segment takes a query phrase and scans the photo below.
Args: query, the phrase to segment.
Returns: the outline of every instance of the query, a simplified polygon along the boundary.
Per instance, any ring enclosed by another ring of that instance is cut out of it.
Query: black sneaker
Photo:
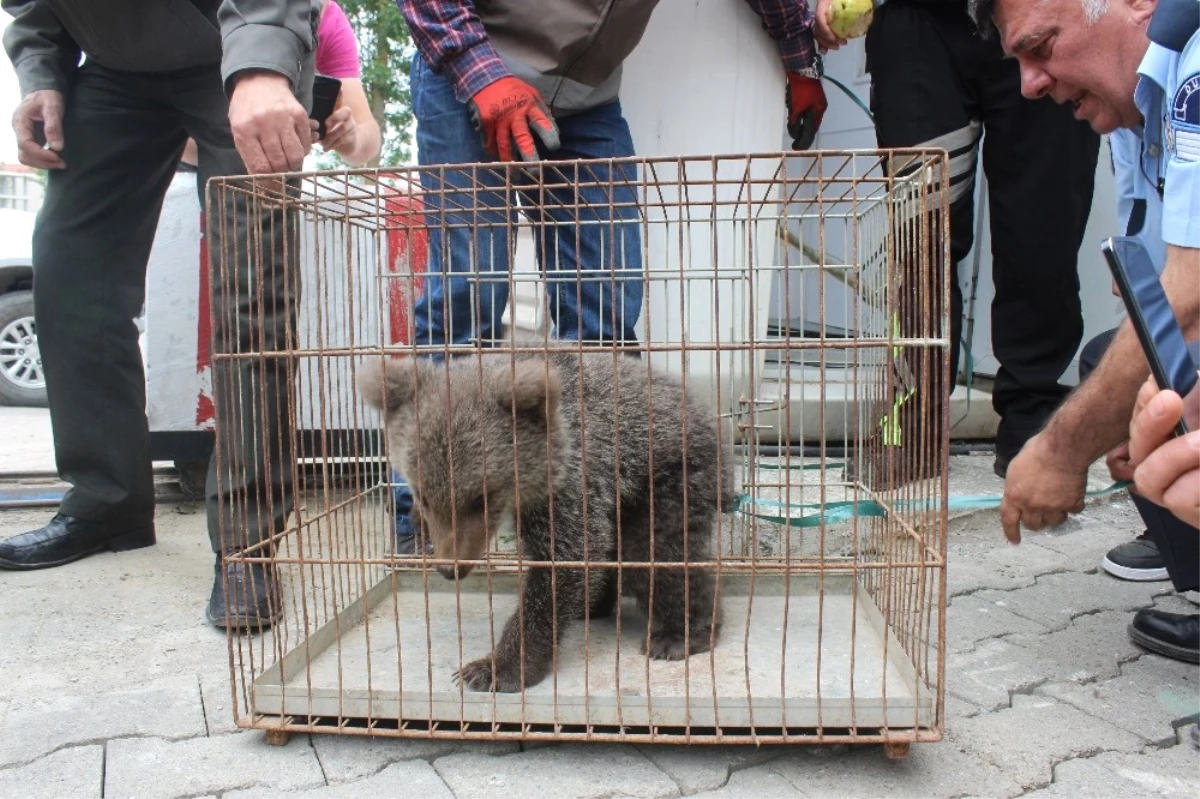
[[[1104,557],[1101,565],[1104,570],[1116,577],[1132,581],[1164,581],[1169,578],[1161,555],[1146,531],[1134,540],[1113,548]]]

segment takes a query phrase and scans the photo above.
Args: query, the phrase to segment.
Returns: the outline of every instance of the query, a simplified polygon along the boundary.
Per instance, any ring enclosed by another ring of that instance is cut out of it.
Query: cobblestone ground
[[[115,797],[402,796],[438,797],[907,796],[1199,796],[1200,754],[1187,739],[1198,713],[1197,668],[1142,652],[1125,635],[1131,612],[1151,604],[1182,612],[1193,608],[1166,583],[1126,583],[1097,569],[1103,552],[1141,532],[1133,506],[1119,493],[1094,503],[1060,531],[1029,535],[1018,549],[1004,542],[994,510],[953,519],[950,532],[946,740],[913,747],[907,760],[888,761],[878,747],[706,747],[561,744],[532,746],[296,736],[284,747],[268,746],[262,733],[236,731],[231,720],[227,640],[202,619],[213,570],[199,505],[164,505],[159,512],[159,544],[150,550],[94,557],[53,571],[0,574],[0,796]],[[951,484],[958,493],[1000,492],[989,458],[954,458]],[[44,523],[46,511],[0,511],[0,538]]]

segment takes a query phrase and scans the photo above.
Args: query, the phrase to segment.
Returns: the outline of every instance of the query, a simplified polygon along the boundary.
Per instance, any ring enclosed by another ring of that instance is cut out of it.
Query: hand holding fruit
[[[818,44],[825,50],[835,50],[847,43],[848,39],[856,38],[865,34],[873,18],[873,0],[819,0],[814,20],[814,31]]]

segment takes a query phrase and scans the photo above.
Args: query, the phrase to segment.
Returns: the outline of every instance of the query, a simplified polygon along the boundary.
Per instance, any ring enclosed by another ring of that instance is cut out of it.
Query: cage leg
[[[275,746],[285,746],[290,740],[292,734],[288,731],[280,729],[269,729],[265,731],[265,738],[268,745]]]
[[[886,757],[890,760],[903,760],[909,755],[910,742],[885,742],[883,745],[883,750]]]

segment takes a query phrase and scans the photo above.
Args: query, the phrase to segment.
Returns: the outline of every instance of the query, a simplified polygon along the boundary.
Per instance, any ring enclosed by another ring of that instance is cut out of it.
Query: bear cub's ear
[[[384,357],[370,359],[360,365],[356,379],[357,388],[364,401],[371,407],[390,413],[395,411],[412,401],[416,397],[418,378],[418,366],[413,358],[404,358],[400,360]]]
[[[492,373],[492,392],[496,402],[504,413],[512,413],[514,408],[518,415],[543,424],[557,412],[562,392],[561,378],[555,369],[543,362],[535,360],[523,360],[495,367]]]

